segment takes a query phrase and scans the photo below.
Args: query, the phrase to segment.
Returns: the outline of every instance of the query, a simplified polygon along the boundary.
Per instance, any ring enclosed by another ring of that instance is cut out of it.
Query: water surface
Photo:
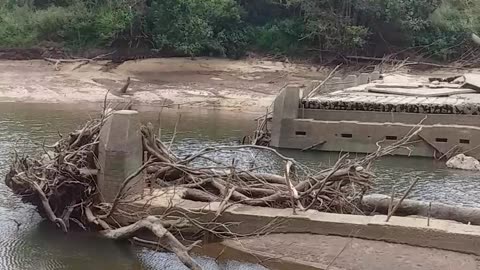
[[[41,221],[32,206],[24,204],[9,191],[2,181],[0,187],[0,269],[119,269],[184,269],[173,255],[134,247],[98,238],[94,234],[77,233],[61,234],[52,225]],[[424,158],[388,157],[376,162],[375,171],[377,176],[375,192],[389,194],[393,184],[399,193],[404,192],[416,177],[422,179],[409,197],[430,201],[439,201],[461,205],[480,206],[480,173],[452,170],[446,168],[443,163]],[[58,139],[61,134],[65,134],[81,125],[85,121],[96,115],[95,111],[73,109],[65,106],[22,104],[0,104],[0,172],[3,177],[8,167],[13,147],[20,153],[33,154],[38,152],[42,143],[51,143]],[[161,116],[162,137],[169,142],[175,125],[178,121],[174,150],[181,156],[187,155],[204,147],[220,144],[238,144],[242,136],[251,132],[255,125],[254,116],[231,112],[192,110],[181,113],[165,110]],[[271,154],[260,154],[245,152],[240,155],[219,154],[217,158],[223,158],[227,163],[234,159],[238,162],[253,162],[252,166],[265,166],[271,170],[280,170],[281,166]],[[282,150],[283,154],[291,156],[313,168],[333,164],[339,155],[334,153],[305,152]],[[217,263],[212,259],[200,257],[198,259],[206,269],[263,269],[259,266],[234,262]],[[143,121],[158,121],[158,113],[142,113]]]

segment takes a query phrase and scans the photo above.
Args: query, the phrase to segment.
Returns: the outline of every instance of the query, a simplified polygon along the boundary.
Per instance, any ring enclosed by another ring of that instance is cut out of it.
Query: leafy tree
[[[175,50],[185,54],[194,55],[204,52],[209,51],[217,52],[218,54],[225,55],[240,48],[236,49],[233,47],[242,47],[247,41],[247,33],[243,23],[243,11],[239,5],[233,0],[158,0],[152,2],[148,12],[147,19],[148,30],[152,36],[154,43],[158,49],[164,49]]]

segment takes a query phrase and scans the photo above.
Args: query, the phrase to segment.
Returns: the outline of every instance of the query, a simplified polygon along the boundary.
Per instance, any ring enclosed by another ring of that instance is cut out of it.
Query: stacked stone
[[[480,115],[480,104],[467,103],[459,104],[438,104],[428,103],[396,104],[387,102],[383,103],[373,102],[361,102],[336,100],[302,100],[299,108],[327,110],[344,110],[365,111],[388,112],[424,113],[425,114],[455,114],[476,115]]]

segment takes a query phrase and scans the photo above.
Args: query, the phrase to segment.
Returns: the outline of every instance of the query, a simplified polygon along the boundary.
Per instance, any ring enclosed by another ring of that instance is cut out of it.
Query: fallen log
[[[73,67],[74,70],[79,68],[87,64],[95,61],[102,60],[111,55],[115,53],[115,51],[112,52],[99,55],[98,55],[92,58],[80,58],[62,59],[58,59],[45,57],[44,60],[48,62],[53,63],[55,71],[59,71],[60,69],[59,65],[63,63],[80,63],[74,69]]]
[[[399,206],[396,211],[395,214],[399,216],[422,216],[428,218],[428,217],[445,220],[451,220],[467,224],[480,225],[480,208],[474,208],[449,205],[437,202],[431,202],[431,209],[430,206],[430,202],[419,201],[415,200],[405,199]],[[391,197],[386,195],[373,194],[375,195],[368,195],[363,197],[361,209],[367,214],[375,213],[379,213],[384,215],[388,215],[389,208]],[[399,199],[394,199],[392,204],[398,204]]]
[[[159,239],[159,244],[164,247],[173,252],[177,255],[181,262],[190,269],[195,270],[202,270],[201,266],[188,254],[189,249],[187,248],[164,227],[160,218],[152,216],[147,217],[138,221],[133,224],[123,227],[116,229],[109,229],[99,232],[105,237],[111,239],[127,239],[132,237],[138,232],[143,229],[148,229],[154,233]]]
[[[401,60],[389,58],[370,57],[364,56],[344,56],[346,59],[351,60],[362,61],[379,62],[383,62],[397,64],[402,64],[403,66],[416,65],[428,66],[433,67],[443,68],[456,69],[460,69],[464,67],[459,67],[459,66],[440,64],[428,62],[416,61]]]

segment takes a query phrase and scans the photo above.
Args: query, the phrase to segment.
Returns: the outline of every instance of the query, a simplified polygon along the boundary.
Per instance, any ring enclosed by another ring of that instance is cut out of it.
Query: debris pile
[[[303,211],[309,209],[338,213],[361,214],[360,206],[363,195],[372,188],[374,176],[370,170],[373,161],[382,156],[390,154],[398,148],[407,146],[411,138],[421,130],[413,130],[404,138],[394,143],[360,159],[348,159],[348,155],[342,156],[333,167],[320,170],[312,169],[265,146],[245,145],[235,145],[208,147],[182,158],[176,155],[172,150],[173,139],[168,145],[157,137],[152,124],[141,127],[145,157],[143,165],[125,179],[122,186],[127,186],[132,179],[142,174],[153,190],[171,187],[180,187],[186,191],[183,195],[185,199],[212,202],[220,202],[223,209],[233,204],[282,208],[291,208],[295,211]],[[190,248],[183,245],[175,236],[181,236],[182,228],[195,226],[199,232],[217,233],[225,237],[238,237],[213,220],[209,223],[200,225],[191,219],[167,214],[142,218],[132,224],[122,227],[112,220],[112,216],[133,215],[122,207],[132,202],[132,197],[125,197],[121,188],[113,203],[101,202],[96,182],[98,146],[100,130],[112,113],[107,111],[100,118],[89,121],[79,130],[73,132],[53,145],[44,148],[51,148],[52,152],[45,149],[40,157],[23,156],[15,152],[10,169],[5,178],[6,184],[26,202],[35,205],[42,216],[55,223],[65,232],[78,228],[97,231],[107,238],[118,239],[131,238],[139,229],[149,229],[158,237],[160,245],[177,254],[181,261],[191,269],[200,269],[199,265],[187,254]],[[215,160],[225,152],[238,153],[242,151],[251,151],[268,152],[279,160],[283,167],[283,174],[262,171],[258,168],[242,168],[236,165],[235,160],[226,165],[224,160]],[[197,241],[202,238],[202,233],[197,233],[192,241]],[[215,164],[206,166],[199,160],[206,160]]]

